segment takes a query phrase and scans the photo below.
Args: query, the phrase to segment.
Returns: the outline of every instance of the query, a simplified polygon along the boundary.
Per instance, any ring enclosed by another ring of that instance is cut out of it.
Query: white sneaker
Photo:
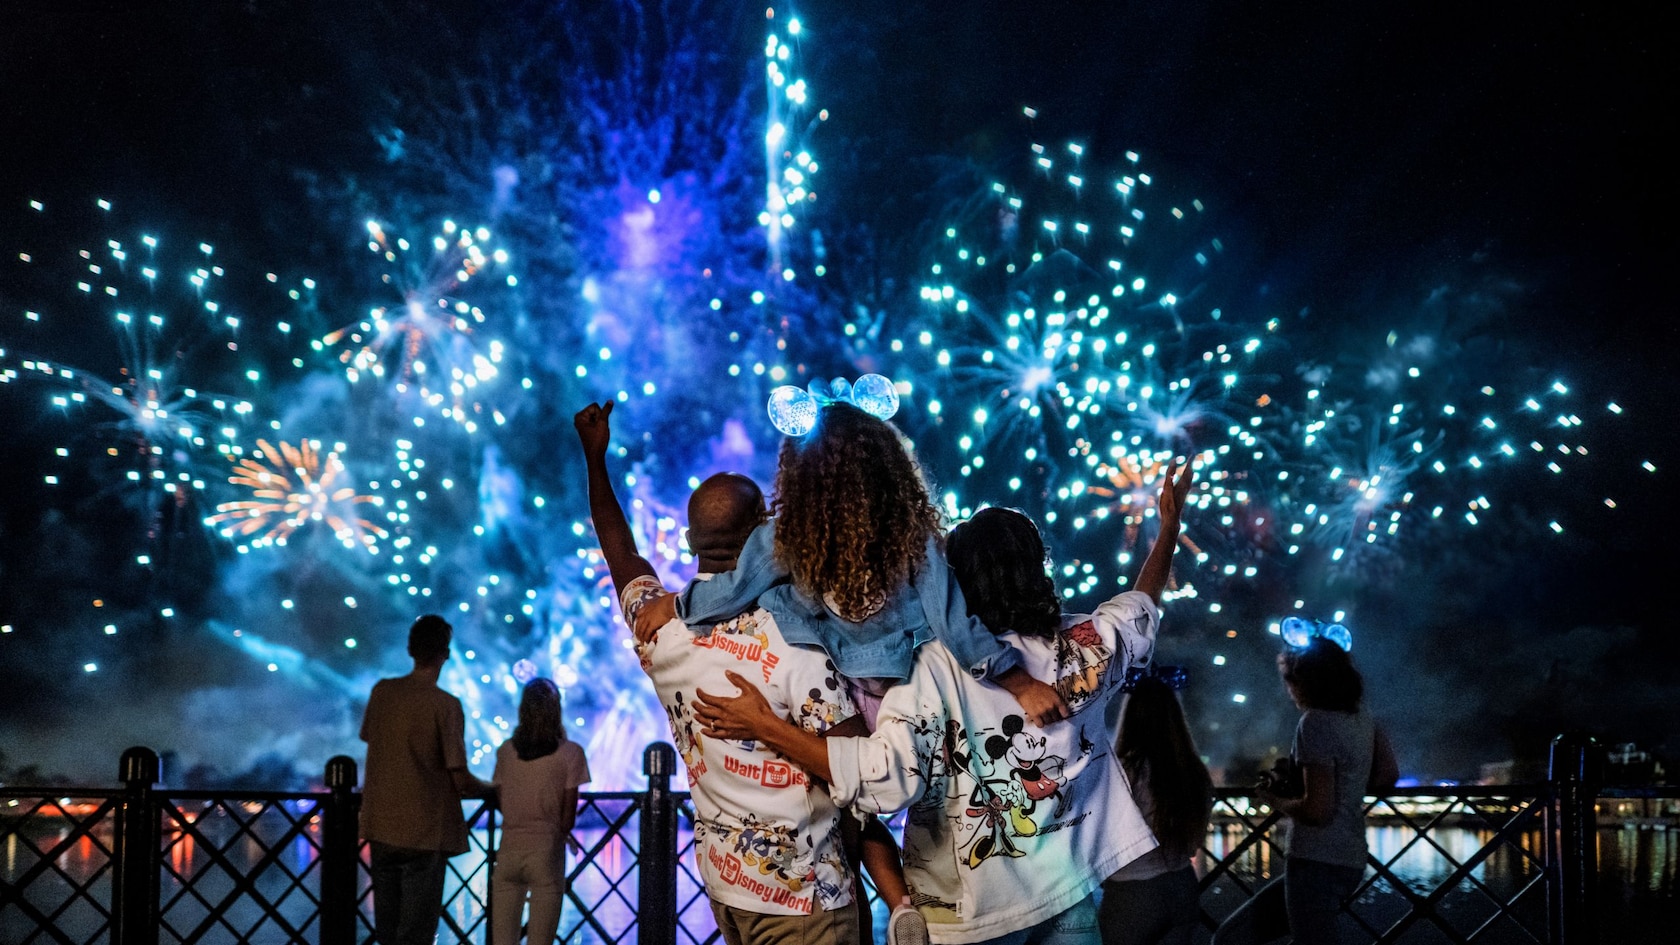
[[[929,945],[929,935],[926,921],[915,907],[910,905],[900,905],[892,910],[887,923],[886,935],[887,945]]]

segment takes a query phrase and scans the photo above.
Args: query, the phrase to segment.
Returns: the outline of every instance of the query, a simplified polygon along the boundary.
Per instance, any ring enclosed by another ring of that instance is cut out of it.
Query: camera
[[[1292,757],[1285,756],[1277,759],[1271,768],[1260,773],[1256,787],[1267,790],[1280,798],[1296,798],[1305,795],[1304,775],[1301,768]]]

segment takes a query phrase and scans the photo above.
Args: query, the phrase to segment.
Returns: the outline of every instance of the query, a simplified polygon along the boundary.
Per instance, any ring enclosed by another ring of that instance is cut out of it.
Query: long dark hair
[[[1288,650],[1282,661],[1282,678],[1293,690],[1303,708],[1353,713],[1358,711],[1363,695],[1363,680],[1347,652],[1334,642],[1315,636],[1305,648]]]
[[[1179,700],[1170,686],[1160,680],[1147,677],[1139,680],[1126,701],[1115,750],[1121,764],[1131,782],[1146,782],[1155,807],[1148,814],[1149,826],[1161,844],[1174,849],[1195,849],[1205,837],[1211,810],[1211,776],[1199,756]]]
[[[563,721],[561,700],[558,688],[551,680],[539,677],[532,680],[524,687],[518,711],[518,723],[511,739],[517,755],[523,761],[531,761],[554,753],[567,737]]]
[[[1060,628],[1061,610],[1041,536],[1032,520],[1017,510],[988,507],[953,529],[947,539],[947,557],[972,615],[977,617],[994,633],[1013,631],[1025,636],[1050,637]]]

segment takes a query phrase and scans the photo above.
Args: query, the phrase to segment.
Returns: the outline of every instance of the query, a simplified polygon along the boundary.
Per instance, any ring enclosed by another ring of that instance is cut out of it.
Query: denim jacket
[[[772,614],[788,642],[823,647],[841,674],[853,678],[882,678],[901,681],[909,677],[915,648],[931,639],[939,639],[977,679],[993,678],[1021,662],[1018,653],[991,633],[978,618],[970,616],[957,581],[936,541],[929,537],[925,559],[908,585],[901,586],[878,611],[861,622],[847,621],[788,582],[789,572],[774,556],[774,521],[759,526],[749,537],[733,571],[715,574],[709,581],[692,581],[676,598],[676,614],[699,633],[750,608],[755,603]]]

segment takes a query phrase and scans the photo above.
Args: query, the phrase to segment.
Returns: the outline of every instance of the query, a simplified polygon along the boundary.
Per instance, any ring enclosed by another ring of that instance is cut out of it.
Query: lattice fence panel
[[[1346,909],[1351,923],[1373,942],[1410,945],[1461,944],[1474,942],[1545,943],[1547,926],[1542,829],[1546,800],[1541,789],[1430,791],[1421,788],[1366,801],[1370,852],[1365,877]],[[1213,822],[1198,861],[1203,926],[1210,931],[1268,881],[1283,872],[1285,857],[1280,818],[1241,791],[1217,790]]]
[[[321,817],[327,794],[276,795],[251,792],[199,793],[156,796],[161,828],[159,935],[160,942],[238,941],[244,943],[313,943],[317,940],[320,899]]]
[[[111,912],[116,800],[109,796],[18,794],[0,792],[0,893],[0,941],[11,945],[104,943],[109,940]]]

